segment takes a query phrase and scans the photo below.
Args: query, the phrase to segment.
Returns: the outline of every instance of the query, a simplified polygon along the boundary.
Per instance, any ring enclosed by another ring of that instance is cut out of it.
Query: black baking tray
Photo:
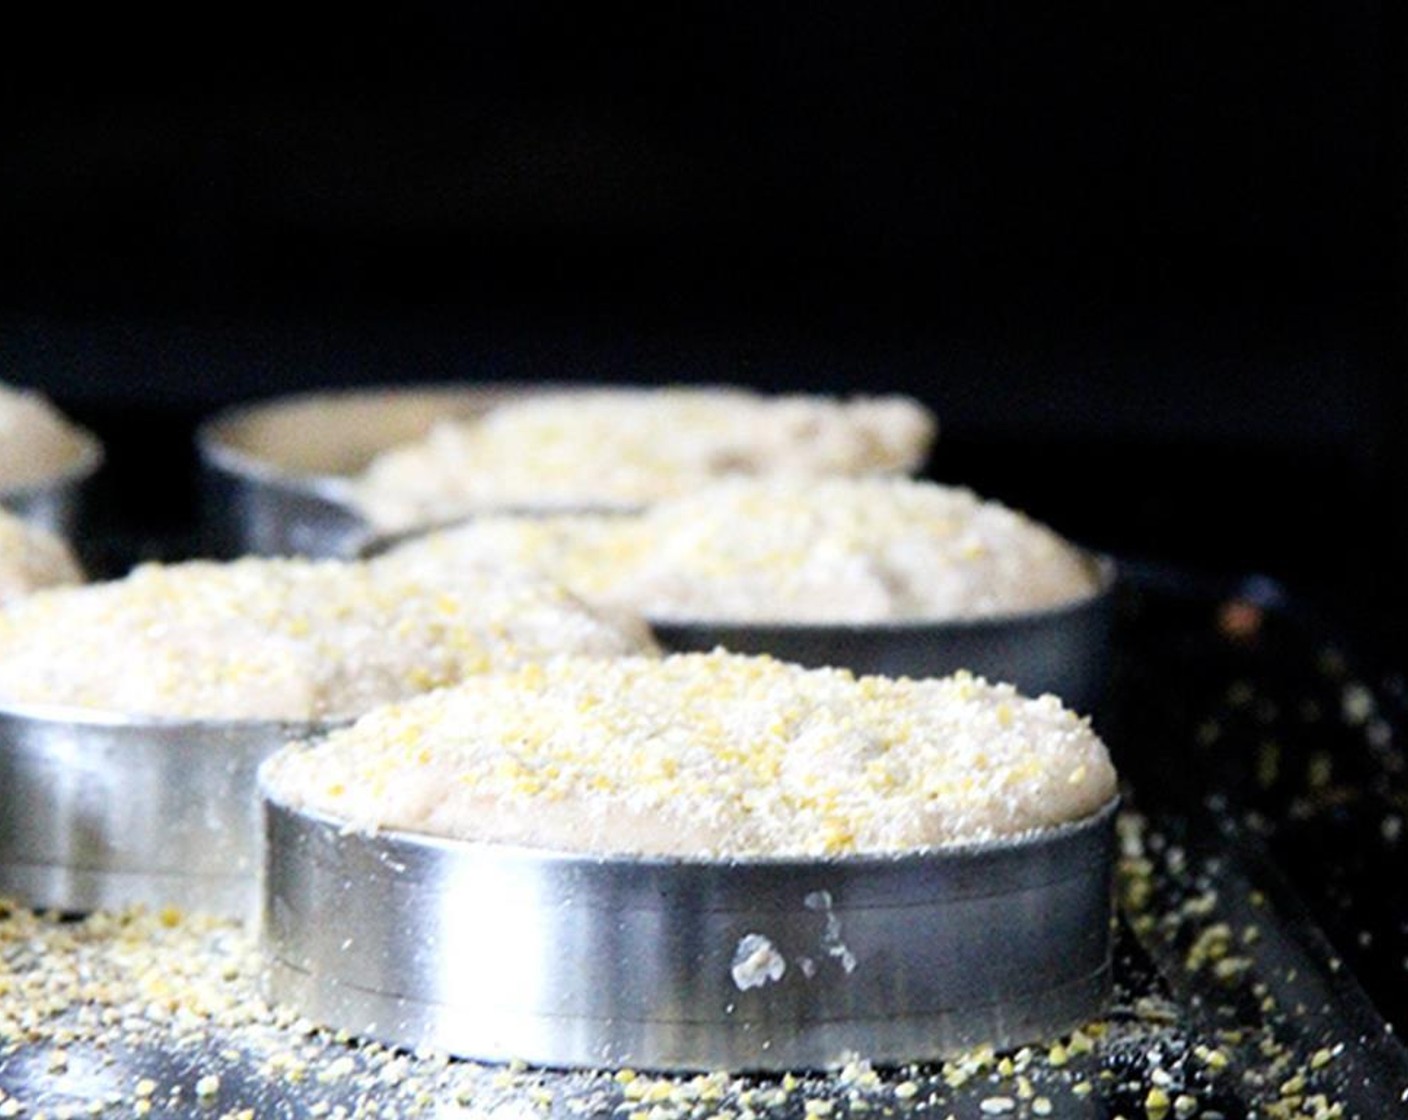
[[[260,1117],[370,1116],[619,1117],[660,1120],[688,1117],[967,1116],[1148,1117],[1379,1117],[1408,1113],[1408,1054],[1396,1038],[1408,1012],[1408,889],[1402,875],[1408,801],[1404,685],[1278,584],[1258,577],[1215,580],[1125,561],[1111,702],[1098,721],[1126,782],[1114,1004],[1102,1025],[1051,1047],[927,1066],[790,1077],[652,1078],[486,1066],[356,1044],[260,1004],[255,959],[238,929],[211,923],[186,941],[199,951],[163,962],[160,952],[129,959],[120,928],[95,935],[82,919],[14,913],[0,922],[0,1086],[21,1115],[252,1115]],[[180,997],[209,983],[227,1013],[211,1021],[196,1009],[142,1004],[151,983]],[[86,945],[60,980],[35,985],[65,935]],[[114,1022],[97,1034],[81,1024],[106,1013]],[[147,974],[165,968],[176,978],[164,989]]]

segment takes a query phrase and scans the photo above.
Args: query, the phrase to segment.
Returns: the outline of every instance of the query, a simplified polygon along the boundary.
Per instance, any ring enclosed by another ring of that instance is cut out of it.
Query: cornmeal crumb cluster
[[[615,389],[533,394],[495,408],[478,420],[444,420],[422,441],[388,450],[375,459],[356,483],[356,501],[373,522],[387,531],[443,521],[489,509],[635,508],[727,475],[788,473],[811,477],[911,470],[921,465],[936,430],[932,415],[914,400],[897,396],[838,400],[809,395],[766,396],[735,388]]]
[[[53,705],[141,716],[212,719],[320,720],[342,718],[480,673],[523,665],[562,653],[605,657],[654,649],[643,625],[593,612],[563,590],[531,578],[471,571],[426,582],[399,568],[382,564],[248,558],[227,564],[203,561],[139,567],[123,580],[34,593],[0,611],[0,700],[13,705]]]
[[[678,855],[710,858],[891,853],[1012,835],[1084,817],[1112,799],[1116,781],[1106,751],[1087,723],[1049,697],[1033,700],[966,674],[928,681],[854,676],[845,670],[809,670],[776,660],[721,652],[593,662],[570,658],[482,678],[400,705],[382,708],[319,743],[286,751],[266,766],[266,785],[286,804],[328,813],[359,829],[392,828],[463,838],[587,852]]]
[[[658,505],[637,516],[570,516],[550,518],[484,518],[402,545],[391,554],[406,563],[452,571],[467,564],[532,567],[595,601],[628,606],[654,619],[803,622],[861,622],[985,617],[1041,609],[1089,597],[1097,590],[1097,575],[1088,559],[1050,530],[997,502],[980,500],[972,491],[904,478],[860,479],[740,479],[721,482]]]

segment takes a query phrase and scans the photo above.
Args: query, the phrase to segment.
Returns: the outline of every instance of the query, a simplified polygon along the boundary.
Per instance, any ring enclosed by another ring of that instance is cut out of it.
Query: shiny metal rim
[[[79,527],[83,491],[88,482],[100,469],[104,461],[104,452],[97,440],[85,433],[80,450],[70,467],[48,479],[8,488],[0,488],[0,505],[29,522],[65,537],[73,537]]]
[[[73,913],[123,905],[176,906],[248,919],[256,910],[261,853],[256,781],[258,763],[289,740],[318,734],[322,725],[255,721],[148,720],[118,714],[89,713],[87,719],[70,709],[36,707],[0,710],[0,890],[35,907]]]
[[[857,1055],[884,1062],[937,1059],[982,1042],[1005,1047],[1055,1036],[1098,1014],[1108,990],[1114,805],[1072,826],[1001,842],[895,857],[727,862],[611,859],[433,840],[402,833],[347,834],[337,821],[283,807],[265,797],[267,859],[262,926],[270,995],[315,1020],[369,1038],[489,1060],[521,1059],[552,1066],[778,1070],[833,1067]]]

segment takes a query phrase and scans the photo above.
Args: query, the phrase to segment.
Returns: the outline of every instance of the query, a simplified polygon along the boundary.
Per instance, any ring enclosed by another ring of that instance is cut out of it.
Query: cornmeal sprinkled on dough
[[[1090,597],[1098,583],[1089,559],[1047,528],[998,503],[981,500],[969,490],[900,478],[814,480],[746,479],[723,481],[633,516],[561,517],[536,519],[484,518],[405,544],[390,555],[408,564],[453,570],[465,564],[496,564],[535,569],[594,601],[628,606],[653,619],[765,622],[857,622],[959,619],[1036,610]]]
[[[654,646],[641,623],[592,611],[558,587],[527,577],[469,571],[428,584],[408,572],[377,563],[248,558],[227,564],[206,561],[139,567],[123,580],[35,593],[0,611],[0,699],[8,703],[57,705],[156,717],[302,720],[343,718],[481,673],[565,653],[604,657],[651,651]]]
[[[493,409],[479,420],[444,420],[422,441],[383,452],[356,483],[355,498],[373,524],[388,531],[435,523],[490,509],[634,508],[687,491],[719,476],[785,473],[811,477],[913,470],[922,464],[934,436],[935,420],[918,402],[899,396],[839,400],[816,396],[767,396],[734,388],[673,389],[613,389],[537,394]]]
[[[1116,779],[1105,748],[1086,723],[1050,696],[1034,700],[967,674],[929,681],[855,676],[844,670],[809,670],[773,659],[720,652],[594,662],[570,658],[466,681],[458,687],[378,710],[318,743],[290,748],[266,764],[265,781],[275,797],[288,804],[327,813],[359,830],[390,828],[460,838],[596,853],[680,855],[711,858],[887,853],[1018,834],[1087,816],[1112,799]]]
[[[41,394],[0,383],[0,491],[21,488],[50,480],[75,466],[89,445],[89,437],[73,425]]]
[[[13,514],[0,509],[0,604],[4,604],[36,590],[79,583],[83,578],[82,570],[66,542],[59,537],[41,528],[29,524]]]

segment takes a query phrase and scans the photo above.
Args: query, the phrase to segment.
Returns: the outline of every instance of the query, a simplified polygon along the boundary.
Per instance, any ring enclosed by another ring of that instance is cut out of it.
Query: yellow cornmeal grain
[[[910,398],[894,396],[842,400],[810,395],[767,396],[736,388],[590,389],[534,395],[498,407],[474,421],[443,421],[423,440],[382,453],[355,483],[354,498],[373,522],[388,531],[437,522],[491,509],[633,508],[684,492],[721,476],[787,473],[810,477],[914,470],[924,461],[936,424],[927,410]]]
[[[591,662],[573,658],[472,680],[420,699],[379,709],[322,742],[288,749],[266,766],[265,779],[279,801],[331,815],[355,829],[393,828],[452,837],[588,852],[701,856],[817,856],[901,851],[1012,835],[1084,817],[1111,800],[1116,782],[1106,751],[1087,723],[1049,697],[1033,700],[966,674],[936,680],[857,678],[843,670],[808,670],[781,661],[720,652]]]
[[[82,458],[92,438],[73,425],[41,394],[0,383],[0,491],[18,489],[50,481],[72,469]]]
[[[633,516],[569,516],[537,519],[485,518],[401,546],[391,556],[426,569],[498,564],[532,568],[595,601],[627,606],[657,620],[848,623],[946,620],[999,615],[1046,608],[1090,597],[1098,587],[1090,561],[1053,532],[1001,504],[982,500],[970,491],[906,478],[856,479],[735,479],[716,483]]]
[[[640,622],[591,610],[558,587],[527,577],[470,571],[428,585],[406,571],[376,563],[248,558],[227,564],[206,561],[140,567],[122,580],[35,593],[0,610],[0,702],[12,705],[49,705],[130,715],[179,718],[316,720],[346,718],[380,704],[459,681],[469,675],[518,665],[563,653],[606,657],[654,650]]]
[[[27,523],[15,515],[0,508],[0,605],[41,589],[80,583],[83,578],[83,572],[67,543],[55,534]]]

